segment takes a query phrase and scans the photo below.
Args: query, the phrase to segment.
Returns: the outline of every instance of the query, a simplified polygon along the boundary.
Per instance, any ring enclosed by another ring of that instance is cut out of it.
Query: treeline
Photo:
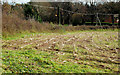
[[[46,22],[59,23],[63,25],[67,24],[78,25],[96,25],[96,23],[99,25],[98,19],[97,18],[96,13],[115,14],[120,14],[120,2],[109,2],[101,4],[97,4],[92,2],[90,3],[79,3],[63,2],[49,2],[51,3],[45,2],[30,2],[27,4],[22,4],[10,5],[6,3],[3,4],[3,9],[7,14],[12,13],[17,14],[23,19],[30,20],[28,19],[33,19],[41,23],[42,22]],[[115,15],[109,15],[99,14],[98,16],[101,23],[101,24],[106,25],[106,24],[110,25],[115,24],[113,25],[117,24],[118,16],[116,17],[113,16]],[[108,19],[108,23],[107,21]],[[52,8],[53,7],[55,8]],[[70,12],[71,11],[73,12]],[[90,15],[91,14],[93,15]]]
[[[89,24],[91,21],[94,26],[95,24],[93,23],[97,22],[98,24],[98,20],[96,16],[96,13],[105,13],[103,14],[99,14],[98,16],[101,22],[101,24],[104,24],[105,23],[109,25],[116,24],[117,24],[116,22],[118,18],[118,16],[116,17],[113,16],[115,15],[103,15],[106,14],[119,14],[120,12],[120,2],[109,2],[101,4],[96,4],[92,2],[90,3],[79,3],[63,2],[49,2],[51,3],[42,2],[38,3],[40,2],[30,2],[29,4],[36,7],[36,9],[37,9],[41,19],[42,19],[42,21],[52,22],[55,23],[59,23],[64,25],[65,24],[69,24],[78,25]],[[41,6],[46,6],[44,7],[39,7]],[[48,8],[50,7],[55,7],[53,8]],[[73,11],[71,12],[70,12],[68,11]],[[37,6],[34,5],[39,5]],[[74,12],[75,13],[71,13],[73,12]],[[94,15],[89,15],[92,14]]]

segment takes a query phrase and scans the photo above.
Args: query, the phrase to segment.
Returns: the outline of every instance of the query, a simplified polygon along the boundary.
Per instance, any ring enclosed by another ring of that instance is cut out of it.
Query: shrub
[[[79,25],[81,25],[83,20],[82,19],[82,15],[77,14],[73,14],[72,19],[72,23],[74,26]]]
[[[42,20],[40,16],[38,16],[38,22],[41,23],[42,23]]]

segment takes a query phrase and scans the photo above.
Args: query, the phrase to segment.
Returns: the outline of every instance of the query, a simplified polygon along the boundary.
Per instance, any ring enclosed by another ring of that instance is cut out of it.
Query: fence
[[[91,14],[87,13],[82,13],[66,10],[59,7],[52,7],[46,6],[36,5],[32,5],[35,6],[37,9],[37,11],[41,12],[39,13],[43,21],[54,22],[52,23],[64,24],[62,25],[66,24],[81,25],[111,25],[109,26],[114,25],[120,25],[120,15],[118,14],[113,14],[97,13],[91,13],[93,14],[89,13]],[[43,14],[46,16],[41,15]],[[41,10],[44,9],[43,11]]]

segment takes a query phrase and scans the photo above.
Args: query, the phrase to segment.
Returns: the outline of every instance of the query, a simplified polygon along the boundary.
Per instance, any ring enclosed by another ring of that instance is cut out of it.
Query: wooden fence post
[[[112,23],[113,26],[114,24],[114,15],[111,15]]]
[[[61,24],[64,25],[64,13],[65,12],[61,11]]]
[[[94,15],[91,15],[91,25],[93,25],[94,19]]]
[[[60,12],[60,8],[58,6],[57,18],[58,16],[58,22],[59,26],[61,23],[61,19],[60,15],[61,17]]]
[[[59,6],[57,9],[57,13],[58,21],[57,19],[59,25]]]
[[[119,20],[118,24],[120,27],[120,15],[119,13],[118,20]]]
[[[70,23],[70,13],[68,13],[68,26]]]

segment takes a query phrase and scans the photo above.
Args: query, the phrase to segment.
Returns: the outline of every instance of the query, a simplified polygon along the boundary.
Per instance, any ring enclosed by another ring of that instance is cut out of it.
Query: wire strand
[[[117,14],[112,14],[100,13],[95,13],[93,14],[89,13],[91,14],[86,13],[82,13],[71,11],[60,8],[59,9],[61,10],[69,13],[70,15],[70,13],[74,14],[78,14],[87,15],[94,15],[98,14],[103,15],[115,15]],[[41,7],[53,9],[57,9],[59,7],[54,7],[42,6],[38,5],[34,5],[32,6]]]

